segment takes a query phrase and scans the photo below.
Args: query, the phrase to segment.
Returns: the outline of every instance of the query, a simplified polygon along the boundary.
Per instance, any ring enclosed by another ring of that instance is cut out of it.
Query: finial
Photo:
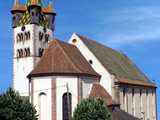
[[[55,14],[54,7],[53,8],[52,0],[50,0],[48,6],[43,8],[43,13],[51,14]]]
[[[14,6],[20,5],[19,4],[19,0],[15,0],[14,2]]]
[[[31,0],[31,4],[34,5],[38,5],[38,3],[39,5],[38,0]]]
[[[49,0],[49,5],[52,5],[52,0]]]
[[[52,1],[50,0],[48,6],[48,10],[49,8],[52,12],[53,10],[53,8]]]

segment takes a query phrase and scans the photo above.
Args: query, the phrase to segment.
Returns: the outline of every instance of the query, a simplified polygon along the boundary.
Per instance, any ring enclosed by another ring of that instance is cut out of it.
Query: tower
[[[51,2],[46,7],[42,5],[42,1],[40,0],[27,0],[26,4],[24,5],[20,4],[19,0],[15,0],[13,7],[11,11],[12,15],[12,19],[13,37],[13,88],[19,92],[21,96],[28,96],[29,86],[29,82],[27,78],[27,76],[33,69],[43,54],[44,49],[47,47],[48,43],[53,37],[54,27],[54,23],[56,14],[53,9]]]

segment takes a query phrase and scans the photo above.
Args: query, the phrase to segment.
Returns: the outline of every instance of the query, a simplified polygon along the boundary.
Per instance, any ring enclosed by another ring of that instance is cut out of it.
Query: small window
[[[29,32],[25,32],[25,40],[29,40],[30,38],[30,32],[28,31]]]
[[[26,40],[30,39],[27,37],[29,37],[27,32],[25,32],[25,40]]]
[[[45,28],[44,26],[43,30],[46,34],[47,31],[46,26]]]
[[[12,20],[15,21],[16,20],[16,16],[13,16]]]
[[[27,56],[30,56],[30,48],[27,48]]]
[[[38,12],[36,12],[36,16],[38,16]]]
[[[49,39],[49,35],[47,34],[45,34],[45,42],[47,42],[48,44]]]
[[[23,38],[23,33],[21,33],[20,36],[20,41],[24,41],[23,40],[24,36]]]
[[[78,40],[74,39],[71,41],[75,44],[77,41]]]
[[[27,32],[28,36],[28,40],[30,40],[30,32],[29,31]]]
[[[27,49],[25,47],[24,52],[24,56],[27,57]]]
[[[91,60],[88,61],[90,62],[88,63],[93,64],[93,61]]]
[[[43,54],[44,49],[43,48],[39,48],[39,56],[40,58]]]
[[[23,49],[20,49],[20,57],[23,57]]]
[[[18,48],[17,52],[17,56],[19,59],[20,55],[20,52]]]
[[[135,94],[134,87],[132,90],[132,113],[134,116],[135,110],[135,96],[134,98]]]
[[[20,42],[21,39],[20,34],[17,34],[16,39],[17,39],[17,43]]]
[[[42,41],[43,37],[44,34],[41,32],[39,32],[39,40]]]
[[[31,15],[32,13],[32,16],[34,16],[34,12],[32,11]]]
[[[24,31],[25,31],[25,26],[22,26],[21,30]]]

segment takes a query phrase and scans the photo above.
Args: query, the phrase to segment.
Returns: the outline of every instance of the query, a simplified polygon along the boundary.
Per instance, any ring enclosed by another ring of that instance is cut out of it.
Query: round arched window
[[[46,118],[46,114],[45,114],[47,110],[47,97],[46,93],[42,92],[39,94],[39,109],[40,117],[39,115],[40,119],[41,120],[45,120]]]
[[[67,92],[63,94],[62,98],[62,102],[63,116],[63,120],[70,120],[72,108],[72,94],[68,92]]]
[[[21,30],[24,31],[25,30],[25,26],[22,26]]]

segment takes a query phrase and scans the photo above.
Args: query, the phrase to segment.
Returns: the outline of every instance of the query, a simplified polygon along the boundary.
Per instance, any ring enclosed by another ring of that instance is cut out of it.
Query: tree
[[[32,104],[29,101],[28,97],[21,97],[17,91],[16,93],[13,89],[9,88],[6,92],[0,95],[0,120],[38,120],[37,118],[36,111]]]
[[[80,104],[78,104],[76,109],[75,110],[73,114],[73,120],[111,120],[111,115],[108,109],[102,100],[98,99],[100,100],[96,100],[95,98],[89,98],[82,100]]]

